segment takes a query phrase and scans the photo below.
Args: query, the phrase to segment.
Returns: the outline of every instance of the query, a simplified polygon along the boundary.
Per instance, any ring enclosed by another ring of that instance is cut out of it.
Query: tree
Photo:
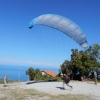
[[[29,75],[29,80],[34,80],[35,76],[35,70],[31,67],[26,71],[26,75]]]
[[[91,58],[96,60],[98,63],[97,67],[99,67],[100,69],[100,45],[98,44],[92,44],[94,45],[90,46],[89,47],[86,51],[91,57]]]
[[[61,70],[64,74],[64,72],[71,74],[70,75],[72,74],[74,76],[78,74],[76,73],[80,73],[81,77],[83,75],[88,76],[89,72],[92,70],[98,70],[98,67],[100,67],[100,46],[97,44],[96,44],[92,46],[89,46],[89,48],[83,51],[81,50],[82,51],[78,51],[78,49],[71,49],[72,53],[71,56],[71,60],[65,60],[63,64],[61,66]],[[66,67],[65,65],[66,63]]]
[[[36,79],[40,80],[42,75],[41,71],[37,68],[36,70],[35,68],[35,79],[38,80]]]
[[[94,57],[90,55],[85,51],[79,51],[78,53],[78,50],[72,50],[71,61],[73,68],[74,75],[78,70],[81,74],[82,75],[83,75],[87,76],[89,72],[89,69],[95,69],[96,70],[98,66],[97,60],[94,58],[92,58]]]
[[[91,57],[95,59],[99,62],[100,62],[100,45],[98,44],[93,44],[91,47],[90,45],[86,51]]]
[[[68,75],[72,74],[71,73],[71,62],[69,60],[65,60],[65,61],[61,66],[61,71],[64,75],[64,73]]]

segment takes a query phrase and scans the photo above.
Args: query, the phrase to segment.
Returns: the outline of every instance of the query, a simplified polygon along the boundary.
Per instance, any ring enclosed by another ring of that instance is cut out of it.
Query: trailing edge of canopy
[[[42,15],[36,18],[31,21],[28,27],[31,28],[36,24],[38,24],[48,26],[56,29],[66,34],[67,35],[79,44],[81,47],[86,48],[88,46],[86,36],[85,35],[79,27],[78,25],[77,25],[73,22],[67,18],[64,17],[59,15],[51,14],[44,14],[46,15]]]

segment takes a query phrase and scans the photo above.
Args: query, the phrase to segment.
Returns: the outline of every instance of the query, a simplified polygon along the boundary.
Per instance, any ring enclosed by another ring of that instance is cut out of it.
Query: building
[[[58,76],[57,75],[56,73],[50,70],[44,70],[43,72],[42,70],[42,75],[46,75],[54,77]]]

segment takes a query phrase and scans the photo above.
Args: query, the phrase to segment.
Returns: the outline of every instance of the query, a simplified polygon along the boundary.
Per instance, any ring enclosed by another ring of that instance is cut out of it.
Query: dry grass
[[[41,93],[35,90],[32,90],[32,89],[22,90],[22,89],[19,90],[19,89],[14,90],[14,89],[10,89],[9,91],[8,89],[0,89],[0,91],[2,91],[2,92],[0,92],[1,95],[0,100],[33,100],[34,99],[34,100],[39,100],[39,98],[43,98],[47,96],[47,94]],[[47,100],[47,99],[41,99],[41,100]],[[46,96],[45,95],[46,95]]]
[[[93,98],[88,96],[82,95],[76,95],[66,94],[68,95],[64,95],[54,96],[49,99],[51,100],[95,100]]]
[[[31,89],[25,89],[27,90],[21,89],[0,89],[0,100],[92,100],[92,98],[88,96],[82,95],[73,95],[69,94],[65,95],[51,95],[44,93],[42,93],[38,91]]]

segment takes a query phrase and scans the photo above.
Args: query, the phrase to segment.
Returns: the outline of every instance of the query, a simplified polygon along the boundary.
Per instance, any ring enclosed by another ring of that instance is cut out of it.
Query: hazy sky
[[[100,0],[0,0],[0,64],[30,65],[49,66],[59,67],[66,59],[70,59],[71,50],[72,48],[76,48],[80,50],[84,50],[80,46],[66,35],[59,31],[55,29],[53,29],[49,27],[39,25],[35,25],[32,29],[28,29],[28,25],[31,20],[43,14],[57,14],[68,18],[77,24],[83,31],[87,38],[89,46],[90,45],[96,43],[100,44],[100,24],[99,26],[100,20]]]

